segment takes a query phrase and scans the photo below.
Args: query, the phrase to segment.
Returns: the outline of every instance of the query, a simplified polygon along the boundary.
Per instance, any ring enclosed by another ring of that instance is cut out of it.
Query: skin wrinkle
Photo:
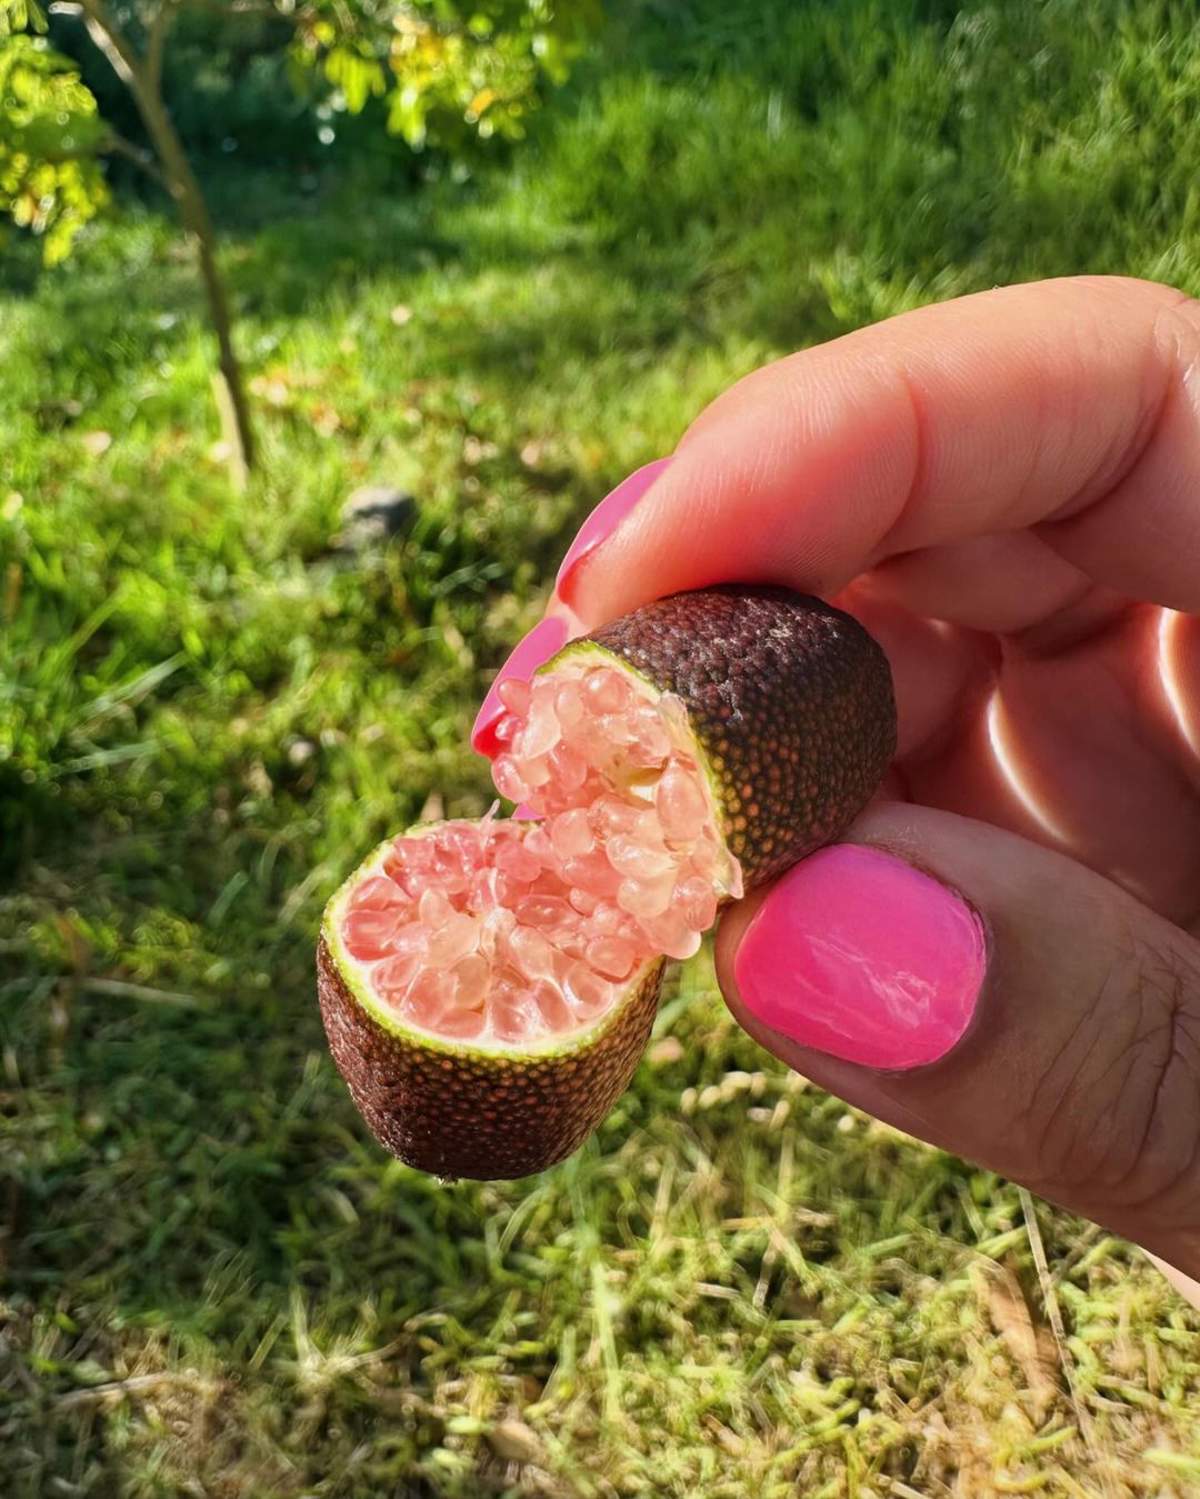
[[[1102,660],[1099,667],[1126,708],[1122,716],[1132,739],[1139,749],[1145,752],[1146,758],[1156,760],[1177,784],[1181,804],[1195,795],[1194,768],[1162,754],[1157,734],[1149,729],[1139,708],[1136,692],[1111,660]],[[1093,639],[1098,639],[1106,633],[1126,628],[1137,613],[1158,608],[1132,601],[1121,614],[1099,622]],[[1146,893],[1135,881],[1132,885],[1120,872],[1092,865],[1140,900],[1146,900]],[[1092,639],[1072,644],[1092,644]]]
[[[1158,991],[1167,1005],[1168,1041],[1163,1065],[1153,1091],[1154,1100],[1140,1148],[1143,1161],[1154,1166],[1156,1156],[1166,1155],[1171,1174],[1166,1183],[1158,1185],[1148,1198],[1158,1202],[1182,1181],[1187,1180],[1200,1148],[1200,1035],[1200,1017],[1193,1015],[1190,1006],[1200,995],[1200,974],[1184,953],[1172,947],[1145,946],[1144,951],[1155,954],[1157,962],[1145,970],[1158,979]],[[1190,1113],[1191,1148],[1182,1167],[1171,1159],[1176,1142],[1183,1138],[1175,1095],[1177,1091]],[[1190,1192],[1194,1207],[1197,1188],[1193,1181]],[[1181,1084],[1175,1082],[1182,1068]]]
[[[767,478],[776,459],[775,446],[783,447],[783,437],[780,433],[773,445],[770,441],[754,452],[748,474],[747,492],[753,492],[755,487],[761,485]],[[795,565],[794,559],[790,556],[785,556],[777,569],[771,569],[770,581],[786,586]]]
[[[1025,475],[1015,487],[1015,509],[1023,516],[1029,494],[1035,489],[1044,464],[1047,460],[1048,447],[1046,439],[1046,424],[1044,420],[1046,403],[1044,392],[1039,387],[1036,391],[1037,413],[1032,423],[1032,436],[1030,456]],[[1073,425],[1074,410],[1071,419],[1065,424],[1069,427]]]
[[[1196,1122],[1191,1132],[1191,1146],[1181,1164],[1157,1194],[1151,1194],[1145,1205],[1162,1214],[1164,1201],[1172,1199],[1181,1191],[1181,1226],[1194,1232],[1197,1227],[1197,1180],[1200,1175],[1200,1122]],[[1200,1072],[1200,1048],[1196,1044],[1196,1037],[1190,1037],[1192,1049],[1195,1053],[1184,1081],[1193,1087]]]
[[[869,328],[793,356],[745,377],[700,414],[679,443],[679,457],[693,456],[698,489],[709,492],[733,468],[742,467],[736,488],[742,491],[747,450],[761,462],[765,447],[786,455],[774,465],[783,478],[794,463],[805,474],[806,430],[812,434],[812,447],[823,451],[825,422],[812,422],[813,395],[827,385],[850,395],[850,408],[841,413],[842,422],[854,422],[856,408],[868,416],[862,438],[868,449],[861,474],[856,464],[857,510],[892,515],[887,525],[874,518],[859,539],[855,570],[860,572],[880,534],[895,526],[895,507],[902,499],[905,480],[910,488],[907,509],[929,484],[931,439],[927,434],[919,467],[908,450],[918,422],[910,396],[905,403],[910,415],[905,421],[895,370],[936,346],[935,334],[945,327],[952,349],[955,317],[978,343],[988,317],[1001,322],[1001,310],[1011,304],[1026,321],[1026,337],[1033,341],[1022,357],[1019,342],[1011,352],[1019,368],[1007,371],[1014,400],[1037,400],[1040,360],[1049,368],[1064,419],[1053,422],[1063,441],[1055,443],[1056,465],[1089,470],[1083,483],[1069,482],[1070,495],[1051,512],[1066,522],[1070,505],[1080,514],[1112,490],[1117,480],[1142,464],[1171,434],[1156,421],[1164,393],[1181,379],[1186,361],[1179,348],[1195,343],[1191,302],[1178,291],[1131,278],[1079,277],[1047,283],[1039,290],[1044,297],[1054,294],[1083,327],[1073,334],[1066,314],[1058,337],[1073,336],[1080,345],[1069,361],[1038,337],[1038,321],[1022,313],[1025,296],[1036,302],[1034,289],[1010,288],[963,299],[961,305],[939,304],[904,315],[890,340]],[[652,589],[633,559],[640,537],[648,543],[650,555],[673,544],[661,527],[636,525],[626,529],[625,542],[610,549],[611,569],[593,560],[586,576],[612,575],[600,591],[609,600],[595,616],[585,607],[582,616],[593,624]],[[807,587],[825,593],[849,580],[824,544],[817,549],[811,530],[802,526],[798,562]],[[1099,422],[1082,397],[1063,389],[1071,379],[1070,363],[1087,370],[1098,360],[1108,403],[1120,400],[1126,409]],[[788,543],[773,552],[748,543],[756,571],[766,563],[773,575],[787,562]],[[1122,329],[1115,346],[1125,348],[1136,326],[1137,340],[1122,362],[1132,376],[1122,388],[1108,326],[1110,320]],[[687,465],[675,480],[665,479],[669,511],[687,515],[680,487]],[[676,587],[712,580],[691,575],[677,551],[670,570]],[[1089,433],[1098,425],[1109,434],[1101,456],[1085,456]],[[962,402],[964,391],[955,369],[937,378],[937,389],[948,383],[950,400]],[[763,422],[756,412],[777,403],[786,413],[784,420]],[[869,450],[881,431],[888,451],[873,462]],[[981,373],[960,345],[965,372],[978,383]],[[896,419],[881,426],[868,417],[886,406]],[[1032,435],[1025,421],[1010,441],[1029,442]],[[794,412],[800,402],[810,419],[799,428]],[[619,579],[632,577],[630,598],[622,598]],[[970,444],[970,433],[960,431],[953,447]],[[1145,386],[1135,405],[1123,392]],[[818,470],[812,478],[825,485],[831,476]],[[702,573],[721,563],[707,556]],[[730,494],[735,507],[745,494]],[[1003,444],[992,455],[1003,460]],[[955,497],[941,495],[943,507]],[[1063,426],[1068,410],[1074,421]],[[1095,547],[1089,534],[1086,552]]]
[[[1170,1231],[1181,1231],[1189,1243],[1196,1238],[1200,1218],[1198,1214],[1196,1181],[1200,1173],[1200,1126],[1192,1130],[1186,1153],[1165,1182],[1156,1182],[1143,1193],[1120,1204],[1120,1210],[1127,1221],[1135,1225],[1151,1221]],[[1189,1075],[1194,1079],[1197,1074],[1194,1067]]]
[[[1092,1011],[1084,1010],[1079,1016],[1071,1030],[1058,1049],[1050,1059],[1043,1070],[1042,1079],[1043,1086],[1048,1088],[1060,1062],[1074,1043],[1080,1032],[1088,1026],[1092,1018]],[[1097,997],[1098,1001],[1102,1000],[1117,965],[1115,959],[1110,965],[1100,986]],[[1034,1093],[1035,1102],[1038,1095]]]
[[[1115,713],[1122,753],[1130,757],[1129,764],[1147,764],[1162,784],[1162,798],[1184,811],[1195,806],[1197,792],[1192,780],[1200,765],[1181,763],[1176,753],[1165,753],[1158,732],[1143,707],[1149,663],[1142,661],[1143,628],[1155,606],[1129,605],[1121,616],[1098,621],[1096,643],[1090,653],[1086,644],[1078,648],[1092,664],[1094,685],[1109,712]],[[1101,841],[1094,847],[1089,798],[1075,799],[1070,781],[1060,775],[1051,782],[1064,838],[1048,845],[1066,852],[1178,924],[1193,919],[1194,881],[1182,877],[1169,885],[1156,881],[1149,846],[1139,854],[1136,838],[1127,832],[1112,847]],[[1001,698],[1009,704],[1010,679],[1019,697],[1026,654],[1022,643],[1005,642],[1005,668],[1000,677]],[[1012,723],[1016,742],[1025,754],[1025,732],[1035,723],[1026,706],[1015,711]],[[1081,722],[1071,733],[1091,734],[1090,748],[1076,745],[1094,771],[1094,735]],[[1051,771],[1055,762],[1039,759],[1033,763]],[[918,781],[918,800],[931,793]],[[1195,858],[1190,855],[1180,868],[1193,868]],[[1177,859],[1183,862],[1185,850],[1180,844]],[[1119,663],[1112,654],[1114,649],[1123,651]],[[1153,825],[1147,824],[1145,837],[1153,836]],[[1091,713],[1092,724],[1104,723]],[[1184,814],[1194,821],[1194,810]],[[1164,836],[1171,825],[1163,823]]]
[[[1100,1205],[1099,1217],[1116,1210],[1127,1222],[1144,1212],[1162,1220],[1170,1198],[1183,1189],[1183,1223],[1194,1223],[1198,1190],[1195,1174],[1200,1152],[1200,1119],[1195,1104],[1181,1117],[1179,1100],[1200,1099],[1200,1034],[1200,1017],[1191,1017],[1189,1006],[1199,992],[1195,973],[1175,948],[1153,948],[1125,933],[1131,949],[1110,964],[1093,1005],[1083,1015],[1043,1076],[1038,1092],[1056,1099],[1035,1140],[1035,1158],[1044,1167],[1032,1188],[1052,1199],[1082,1188]],[[1094,1097],[1102,1103],[1105,1099],[1128,1100],[1135,1122],[1133,1144],[1120,1147],[1120,1157],[1130,1163],[1114,1175],[1105,1169],[1114,1130],[1122,1141],[1127,1115],[1113,1110],[1105,1128],[1093,1117],[1082,1117],[1057,1141],[1056,1135],[1080,1098]],[[1138,1004],[1133,1037],[1098,1075],[1089,1076],[1088,1066],[1103,1033],[1104,1022],[1114,1003],[1125,1007],[1131,998]],[[1071,1066],[1069,1082],[1061,1086],[1054,1076],[1083,1029],[1090,1024],[1097,1027],[1082,1057]],[[1104,1085],[1115,1069],[1124,1066],[1124,1078],[1116,1087]]]
[[[1027,633],[1032,635],[1062,614],[1076,610],[1096,588],[1092,580],[1071,565],[1031,531],[1006,533],[992,533],[993,536],[1007,535],[1013,539],[1022,536],[1052,559],[1058,568],[1069,571],[1072,577],[1063,581],[1063,587],[1056,596],[1046,599],[1036,613],[1019,625],[982,627],[959,622],[963,628],[979,629],[981,633],[994,634],[1007,641],[1019,641]],[[953,549],[936,547],[920,549],[888,559],[885,568],[893,562],[903,563],[906,557],[927,555],[938,567],[945,567],[947,561],[953,562]],[[1039,587],[1038,593],[1046,591]]]
[[[1160,347],[1160,329],[1166,317],[1176,317],[1177,304],[1157,310],[1151,327],[1147,355],[1141,377],[1143,390],[1153,382],[1158,386],[1147,400],[1143,397],[1141,414],[1132,434],[1124,440],[1112,439],[1090,474],[1041,525],[1048,526],[1059,520],[1069,518],[1101,502],[1114,490],[1131,478],[1161,437],[1176,385],[1177,368],[1174,360],[1164,364]],[[1047,538],[1041,537],[1049,546],[1054,544]]]
[[[1021,658],[1027,660],[1047,660],[1094,643],[1108,633],[1121,628],[1129,601],[1122,598],[1113,600],[1110,605],[1092,611],[1085,607],[1091,600],[1102,607],[1109,591],[1084,576],[1077,594],[1052,608],[1039,620],[1033,621],[1021,630],[1008,633],[1004,638],[1005,645],[1019,649]]]
[[[1122,888],[1200,937],[1200,889],[1193,832],[1199,788],[1159,769],[1169,753],[1146,732],[1157,721],[1140,614],[1153,600],[1193,610],[1200,511],[1191,502],[1200,426],[1200,303],[1169,287],[1112,278],[1079,278],[923,310],[885,331],[868,329],[799,356],[720,399],[680,445],[689,454],[635,530],[593,566],[597,602],[651,586],[661,572],[680,588],[741,564],[823,593],[836,578],[893,655],[912,735],[887,791],[916,801],[890,815],[912,816],[912,859],[945,840],[947,880],[996,914],[1005,940],[998,955],[1003,1069],[997,1075],[986,1023],[926,1073],[873,1076],[812,1057],[813,1072],[854,1101],[949,1148],[990,1157],[990,1165],[1082,1210],[1200,1266],[1200,975],[1187,938],[1117,892]],[[999,672],[986,643],[1002,665],[1019,735],[1081,845],[1074,871],[1041,864],[1043,843],[1024,828],[986,758],[979,713]],[[1181,691],[1192,695],[1190,633],[1175,640]],[[960,571],[955,547],[980,535],[997,537],[994,553],[964,551]],[[973,623],[918,629],[921,617],[956,616]],[[1029,895],[1044,868],[1043,907]],[[979,827],[941,823],[939,809]],[[1088,882],[1089,868],[1108,882],[1107,894]],[[786,1059],[790,1045],[774,1035],[768,1044]],[[1080,910],[1060,925],[1063,899]],[[867,816],[890,816],[885,799]],[[946,689],[923,687],[940,673]]]
[[[1123,452],[1111,475],[1107,475],[1102,462],[1066,502],[1030,530],[1071,563],[1072,559],[1058,542],[1060,522],[1080,521],[1139,482],[1139,471],[1152,465],[1180,400],[1190,405],[1197,405],[1193,389],[1200,364],[1200,301],[1173,289],[1171,300],[1157,310],[1152,324],[1149,345],[1148,369],[1142,372],[1143,382],[1150,376],[1159,376],[1161,383],[1152,401],[1148,403],[1130,441],[1116,446]],[[1074,549],[1075,527],[1066,527],[1067,550]],[[1170,356],[1163,358],[1163,342],[1170,342]],[[1164,542],[1169,545],[1173,538],[1165,535]]]
[[[748,913],[736,909],[726,916],[717,945],[718,972],[735,1014],[752,1035],[818,1085],[913,1134],[985,1165],[1133,1239],[1196,1275],[1200,1257],[1200,959],[1166,923],[1088,878],[1061,903],[1064,871],[1033,856],[1040,872],[1023,878],[1016,838],[1001,835],[989,856],[974,846],[968,821],[916,807],[884,806],[871,813],[850,842],[864,842],[947,881],[985,915],[990,957],[974,1018],[955,1047],[937,1062],[907,1071],[863,1068],[815,1053],[756,1023],[742,1008],[730,969]]]
[[[1195,1226],[1197,1191],[1195,1181],[1197,1161],[1200,1157],[1200,1128],[1194,1124],[1187,1137],[1190,1141],[1183,1159],[1171,1163],[1169,1175],[1163,1181],[1152,1179],[1144,1192],[1120,1204],[1127,1213],[1136,1214],[1148,1211],[1160,1220],[1169,1215],[1168,1204],[1179,1189],[1183,1188],[1183,1205],[1187,1224]],[[1186,1066],[1185,1082],[1194,1088],[1200,1079],[1195,1060],[1184,1064],[1177,1048],[1168,1059],[1159,1084],[1159,1098],[1166,1092],[1166,1083],[1173,1067],[1178,1072],[1180,1064]],[[1143,1144],[1143,1158],[1149,1150],[1148,1142],[1161,1123],[1161,1111],[1151,1113]],[[1173,1138],[1181,1135],[1174,1120],[1167,1125]],[[1173,1028],[1172,1045],[1178,1047]]]
[[[1041,1081],[1026,1112],[1032,1126],[1032,1159],[1040,1175],[1028,1184],[1048,1197],[1056,1194],[1054,1184],[1075,1181],[1080,1173],[1070,1168],[1081,1132],[1090,1140],[1094,1140],[1094,1122],[1090,1119],[1075,1120],[1079,1078],[1086,1075],[1090,1059],[1104,1039],[1099,1030],[1090,1028],[1118,964],[1113,962],[1101,988],[1096,1007],[1084,1011],[1051,1067],[1041,1073]],[[1085,1045],[1082,1056],[1073,1061],[1074,1043],[1082,1037]],[[1044,1097],[1049,1103],[1048,1112],[1039,1120],[1039,1103]],[[1062,1064],[1066,1067],[1067,1076],[1061,1083],[1054,1076]]]
[[[759,480],[765,486],[776,467],[787,468],[789,451],[809,438],[819,439],[849,392],[859,406],[888,407],[900,395],[911,419],[904,446],[912,452],[912,466],[905,493],[889,501],[890,516],[877,524],[874,540],[863,549],[877,560],[883,555],[885,539],[900,525],[906,505],[917,500],[928,469],[924,456],[929,438],[922,431],[924,422],[902,370],[891,360],[855,355],[845,372],[833,352],[841,353],[869,330],[857,330],[828,345],[818,345],[753,371],[725,394],[766,386],[771,400],[787,406],[789,420],[771,424],[765,439],[757,434],[753,442],[740,440],[739,429],[744,422],[753,425],[747,404],[725,415],[721,396],[694,421],[677,446],[680,455],[702,452],[707,442],[714,450],[710,471],[716,474],[717,491],[735,508]],[[823,596],[836,593],[854,580],[841,571],[814,573],[810,560],[784,549],[768,570],[768,580],[794,584],[797,571],[808,573],[806,588]],[[814,383],[809,375],[792,379],[794,368],[812,369],[817,359],[831,362],[826,388]],[[729,455],[740,449],[752,453],[751,463],[739,472],[730,464]],[[867,385],[874,394],[870,403],[863,402],[862,391]],[[887,492],[897,487],[888,479]]]
[[[912,469],[900,508],[871,550],[868,568],[893,555],[888,548],[888,541],[904,524],[921,496],[931,470],[931,427],[926,410],[926,398],[919,388],[918,380],[902,361],[892,370],[895,382],[906,403],[911,424]]]
[[[1095,1080],[1096,1092],[1122,1100],[1127,1094],[1134,1101],[1157,1098],[1171,1060],[1175,1034],[1174,1021],[1170,1012],[1157,1023],[1146,1026],[1141,1024],[1152,1002],[1149,986],[1139,985],[1136,990],[1138,1017],[1134,1040],[1126,1053],[1117,1055]],[[1121,1186],[1137,1173],[1145,1171],[1146,1144],[1153,1126],[1154,1106],[1145,1107],[1145,1122],[1129,1154],[1129,1165],[1114,1175],[1106,1171],[1098,1180],[1114,1200],[1118,1200]],[[1104,1085],[1112,1073],[1123,1066],[1123,1076],[1117,1086],[1106,1089]],[[1141,1075],[1148,1068],[1149,1084]]]
[[[731,487],[731,501],[735,507],[746,493],[754,493],[755,486],[767,486],[775,469],[787,467],[787,457],[796,431],[802,436],[822,428],[821,418],[827,417],[827,406],[813,402],[812,384],[802,380],[781,382],[782,395],[790,406],[793,422],[773,424],[765,441],[751,445],[751,464]],[[882,523],[869,551],[874,556],[881,555],[890,532],[902,523],[904,506],[917,494],[924,452],[920,416],[908,404],[912,415],[912,427],[907,446],[912,449],[912,472],[905,498],[897,500],[890,518]],[[776,563],[766,569],[770,581],[793,587],[797,574],[806,570],[806,559],[790,550],[781,550]],[[823,597],[835,594],[855,581],[839,572],[834,576],[814,577],[808,588]],[[843,377],[828,397],[828,404],[835,407],[846,381]],[[702,425],[697,439],[702,444],[710,432]],[[718,427],[719,448],[724,451],[729,438],[722,438]],[[887,400],[887,385],[881,383],[880,402]],[[721,472],[721,456],[715,462]],[[889,371],[893,377],[900,373],[893,369]],[[908,392],[905,387],[901,392],[906,399]]]
[[[1126,597],[1097,587],[1085,573],[1069,563],[1030,530],[992,533],[943,546],[919,547],[894,555],[845,591],[847,597],[875,600],[907,613],[914,619],[940,620],[946,626],[988,634],[1011,642],[1026,643],[1029,654],[1043,638],[1052,645],[1079,635],[1103,609],[1109,613],[1128,602]],[[1015,591],[1010,581],[1021,577],[1024,586]]]
[[[1101,1038],[1101,1033],[1094,1023],[1098,1013],[1102,1013],[1107,1003],[1106,995],[1122,967],[1122,959],[1118,952],[1111,960],[1097,989],[1094,1002],[1082,1009],[1069,1033],[1040,1072],[1038,1086],[1031,1091],[1029,1105],[1018,1122],[1024,1121],[1033,1142],[1033,1160],[1044,1163],[1049,1159],[1048,1142],[1052,1140],[1058,1125],[1058,1116],[1066,1106],[1070,1091],[1070,1081],[1077,1076]],[[1079,1063],[1067,1067],[1068,1079],[1064,1084],[1057,1081],[1057,1074],[1076,1047],[1081,1035],[1088,1039],[1087,1049]],[[1048,1116],[1039,1122],[1037,1116],[1039,1102],[1047,1100],[1050,1106]],[[1043,1180],[1050,1183],[1057,1179],[1055,1173],[1048,1173]],[[1051,1188],[1045,1195],[1054,1195]],[[1133,934],[1127,933],[1131,944]],[[1031,1182],[1035,1190],[1042,1189]]]
[[[982,647],[991,657],[984,670],[964,676],[956,695],[941,721],[932,723],[923,739],[910,747],[893,763],[905,776],[906,800],[913,801],[911,775],[945,758],[975,734],[978,721],[998,683],[1003,662],[1001,642],[982,632],[964,632],[968,634],[977,634]]]
[[[1159,386],[1150,398],[1140,401],[1142,409],[1129,437],[1113,438],[1086,478],[1051,516],[1029,528],[1062,556],[1052,540],[1039,536],[1043,527],[1088,511],[1133,475],[1152,451],[1170,408],[1172,393],[1186,382],[1187,371],[1178,359],[1178,343],[1164,370],[1161,355],[1161,328],[1168,319],[1174,327],[1180,320],[1180,308],[1194,300],[1174,289],[1163,289],[1170,292],[1170,302],[1156,311],[1149,333],[1142,383],[1158,376]],[[918,445],[913,475],[901,510],[870,554],[869,567],[892,555],[887,549],[887,541],[908,517],[913,508],[924,501],[922,485],[934,468],[930,456],[932,426],[925,414],[925,398],[919,394],[919,382],[906,365],[903,352],[890,354],[891,368],[913,414],[913,433]],[[1012,490],[1010,507],[1017,510],[1019,501],[1034,488],[1047,451],[1043,422],[1032,423],[1032,451],[1024,478]],[[1088,418],[1074,409],[1065,424],[1068,430]],[[1192,356],[1187,369],[1195,368],[1200,350]],[[1184,321],[1194,340],[1200,331]],[[1042,393],[1036,392],[1039,409],[1045,408]],[[1097,278],[1077,278],[1086,283]],[[1070,557],[1062,558],[1074,567]],[[1200,319],[1200,304],[1195,304]]]

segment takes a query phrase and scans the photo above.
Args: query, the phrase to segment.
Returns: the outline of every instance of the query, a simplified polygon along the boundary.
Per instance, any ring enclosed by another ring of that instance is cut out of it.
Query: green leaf
[[[78,232],[108,201],[107,188],[97,160],[107,138],[94,98],[71,61],[50,49],[41,38],[11,31],[0,35],[0,208],[15,224],[43,237],[43,256],[48,265],[56,264],[67,256]]]
[[[48,25],[44,10],[37,0],[0,0],[0,36],[27,30],[45,33]]]
[[[316,72],[341,92],[349,112],[359,113],[371,97],[387,96],[386,129],[419,150],[429,140],[453,151],[475,137],[519,138],[527,116],[538,106],[544,86],[563,84],[577,55],[605,18],[602,0],[411,0],[403,6],[373,4],[370,0],[312,0],[291,58]]]
[[[331,83],[342,90],[349,113],[356,114],[361,112],[370,97],[382,95],[387,86],[383,67],[379,62],[348,47],[336,47],[327,54],[324,66],[325,75]]]
[[[388,132],[402,136],[413,148],[420,148],[426,140],[426,103],[417,90],[412,88],[394,90],[389,99]]]

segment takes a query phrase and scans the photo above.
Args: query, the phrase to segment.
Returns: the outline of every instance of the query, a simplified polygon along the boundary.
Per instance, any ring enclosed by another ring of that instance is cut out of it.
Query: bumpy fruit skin
[[[673,596],[650,605],[565,648],[542,670],[551,670],[573,652],[608,653],[685,704],[729,847],[741,863],[745,887],[763,883],[842,831],[874,793],[895,749],[895,711],[890,672],[882,651],[854,619],[821,601],[772,587],[728,586]],[[316,956],[320,1004],[332,1054],[366,1122],[383,1146],[406,1163],[442,1177],[515,1178],[545,1169],[572,1153],[601,1121],[630,1080],[651,1032],[664,963],[649,963],[620,1004],[594,1030],[555,1046],[508,1053],[429,1037],[384,1023],[351,991],[328,945],[339,897],[335,895]]]
[[[387,1029],[364,1008],[347,986],[322,935],[317,948],[318,995],[331,1053],[363,1118],[382,1145],[405,1163],[443,1178],[514,1179],[545,1169],[571,1154],[598,1125],[627,1086],[645,1048],[656,1012],[664,962],[649,963],[625,1000],[595,1030],[551,1050],[503,1054]]]
[[[890,669],[882,649],[853,617],[815,598],[769,586],[729,585],[670,596],[640,609],[565,648],[544,670],[576,649],[598,646],[620,658],[661,689],[676,694],[685,704],[722,817],[727,845],[740,861],[746,888],[766,882],[844,830],[875,792],[896,748],[896,717]]]

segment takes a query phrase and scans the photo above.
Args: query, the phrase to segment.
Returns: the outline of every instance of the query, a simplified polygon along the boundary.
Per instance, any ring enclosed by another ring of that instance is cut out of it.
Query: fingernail
[[[816,852],[786,874],[757,911],[740,943],[735,962],[735,980],[745,1008],[761,1022],[802,1045],[863,1066],[890,1069],[914,1068],[944,1056],[965,1033],[974,1012],[986,969],[986,943],[982,924],[972,908],[953,891],[900,859],[871,848],[844,843]]]
[[[627,477],[596,506],[580,528],[564,558],[557,575],[556,590],[559,597],[570,602],[581,562],[601,545],[642,498],[673,459],[669,456],[642,466]]]
[[[499,686],[509,678],[527,682],[537,669],[548,660],[566,643],[569,632],[567,621],[558,617],[549,617],[544,619],[524,636],[501,667],[487,693],[473,726],[471,737],[472,746],[478,752],[492,758],[499,752],[499,744],[495,737],[495,727],[506,711],[499,697]]]

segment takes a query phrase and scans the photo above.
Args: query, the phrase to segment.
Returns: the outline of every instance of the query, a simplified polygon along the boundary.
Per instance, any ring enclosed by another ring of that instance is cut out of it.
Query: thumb
[[[918,806],[890,803],[868,809],[841,843],[809,856],[772,887],[729,912],[718,935],[717,959],[722,988],[738,1020],[767,1049],[820,1085],[907,1132],[987,1166],[1145,1246],[1191,1276],[1200,1275],[1200,943],[1108,881],[1074,862],[991,826]]]

